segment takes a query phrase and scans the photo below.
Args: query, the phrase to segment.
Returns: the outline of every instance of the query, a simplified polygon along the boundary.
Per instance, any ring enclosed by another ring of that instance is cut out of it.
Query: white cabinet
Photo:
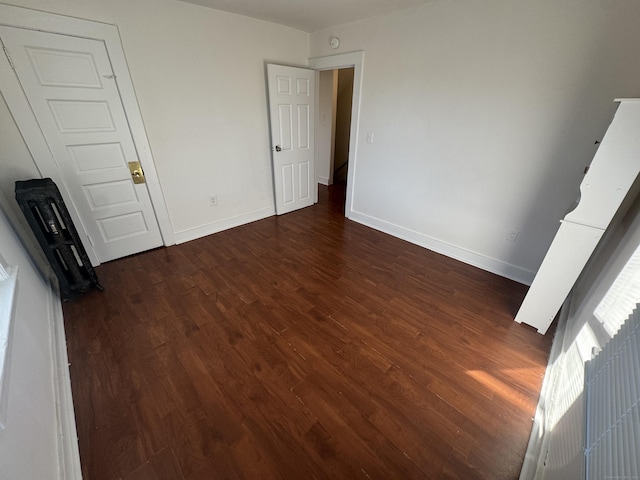
[[[619,99],[620,105],[580,187],[581,196],[576,208],[566,215],[516,316],[514,321],[534,326],[542,335],[546,332],[627,193],[640,171],[640,99]]]

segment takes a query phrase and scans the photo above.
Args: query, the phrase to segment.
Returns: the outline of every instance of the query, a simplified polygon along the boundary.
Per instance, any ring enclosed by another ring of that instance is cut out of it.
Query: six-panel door
[[[269,64],[267,66],[272,143],[273,166],[276,212],[279,215],[314,204],[316,186],[314,165],[314,118],[315,74],[313,70]]]

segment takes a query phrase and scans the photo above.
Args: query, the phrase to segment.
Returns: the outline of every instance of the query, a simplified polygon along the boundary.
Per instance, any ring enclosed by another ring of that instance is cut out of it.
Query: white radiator
[[[587,480],[640,480],[640,310],[636,304],[636,308],[619,330],[595,357],[585,364],[586,413],[585,471]]]

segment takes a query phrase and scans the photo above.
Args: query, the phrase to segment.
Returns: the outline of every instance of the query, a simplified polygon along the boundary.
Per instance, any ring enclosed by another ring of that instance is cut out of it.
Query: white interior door
[[[71,197],[72,204],[67,208],[75,208],[99,260],[103,262],[163,245],[158,225],[141,168],[137,167],[138,158],[107,51],[102,41],[16,28],[0,26],[0,38],[6,49],[22,88],[55,161],[61,177]]]
[[[314,155],[314,139],[315,71],[307,69],[268,64],[267,67],[272,144],[272,151],[276,213],[279,215],[312,205],[315,201],[317,185],[315,178]]]

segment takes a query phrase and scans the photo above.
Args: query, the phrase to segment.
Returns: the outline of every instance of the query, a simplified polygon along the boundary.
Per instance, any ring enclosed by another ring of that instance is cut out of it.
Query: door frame
[[[319,85],[319,71],[354,67],[353,93],[349,148],[347,172],[347,184],[345,208],[345,217],[350,218],[354,211],[353,204],[353,197],[356,174],[356,169],[361,100],[363,76],[364,51],[354,51],[356,52],[319,57],[309,58],[309,67],[316,70],[316,85]],[[316,117],[319,115],[319,89],[316,89]],[[319,119],[316,118],[316,125],[320,124]]]
[[[8,5],[0,4],[0,24],[13,27],[79,37],[101,41],[105,44],[114,73],[118,80],[118,88],[136,150],[143,168],[151,201],[165,247],[175,244],[174,234],[152,155],[118,30],[115,25],[75,18]],[[19,82],[5,55],[0,55],[0,90],[9,108],[42,177],[50,177],[56,182],[67,205],[70,214],[78,230],[82,230],[83,240],[89,238],[63,181],[62,177]],[[92,264],[96,265],[100,263],[88,240],[84,244]]]

